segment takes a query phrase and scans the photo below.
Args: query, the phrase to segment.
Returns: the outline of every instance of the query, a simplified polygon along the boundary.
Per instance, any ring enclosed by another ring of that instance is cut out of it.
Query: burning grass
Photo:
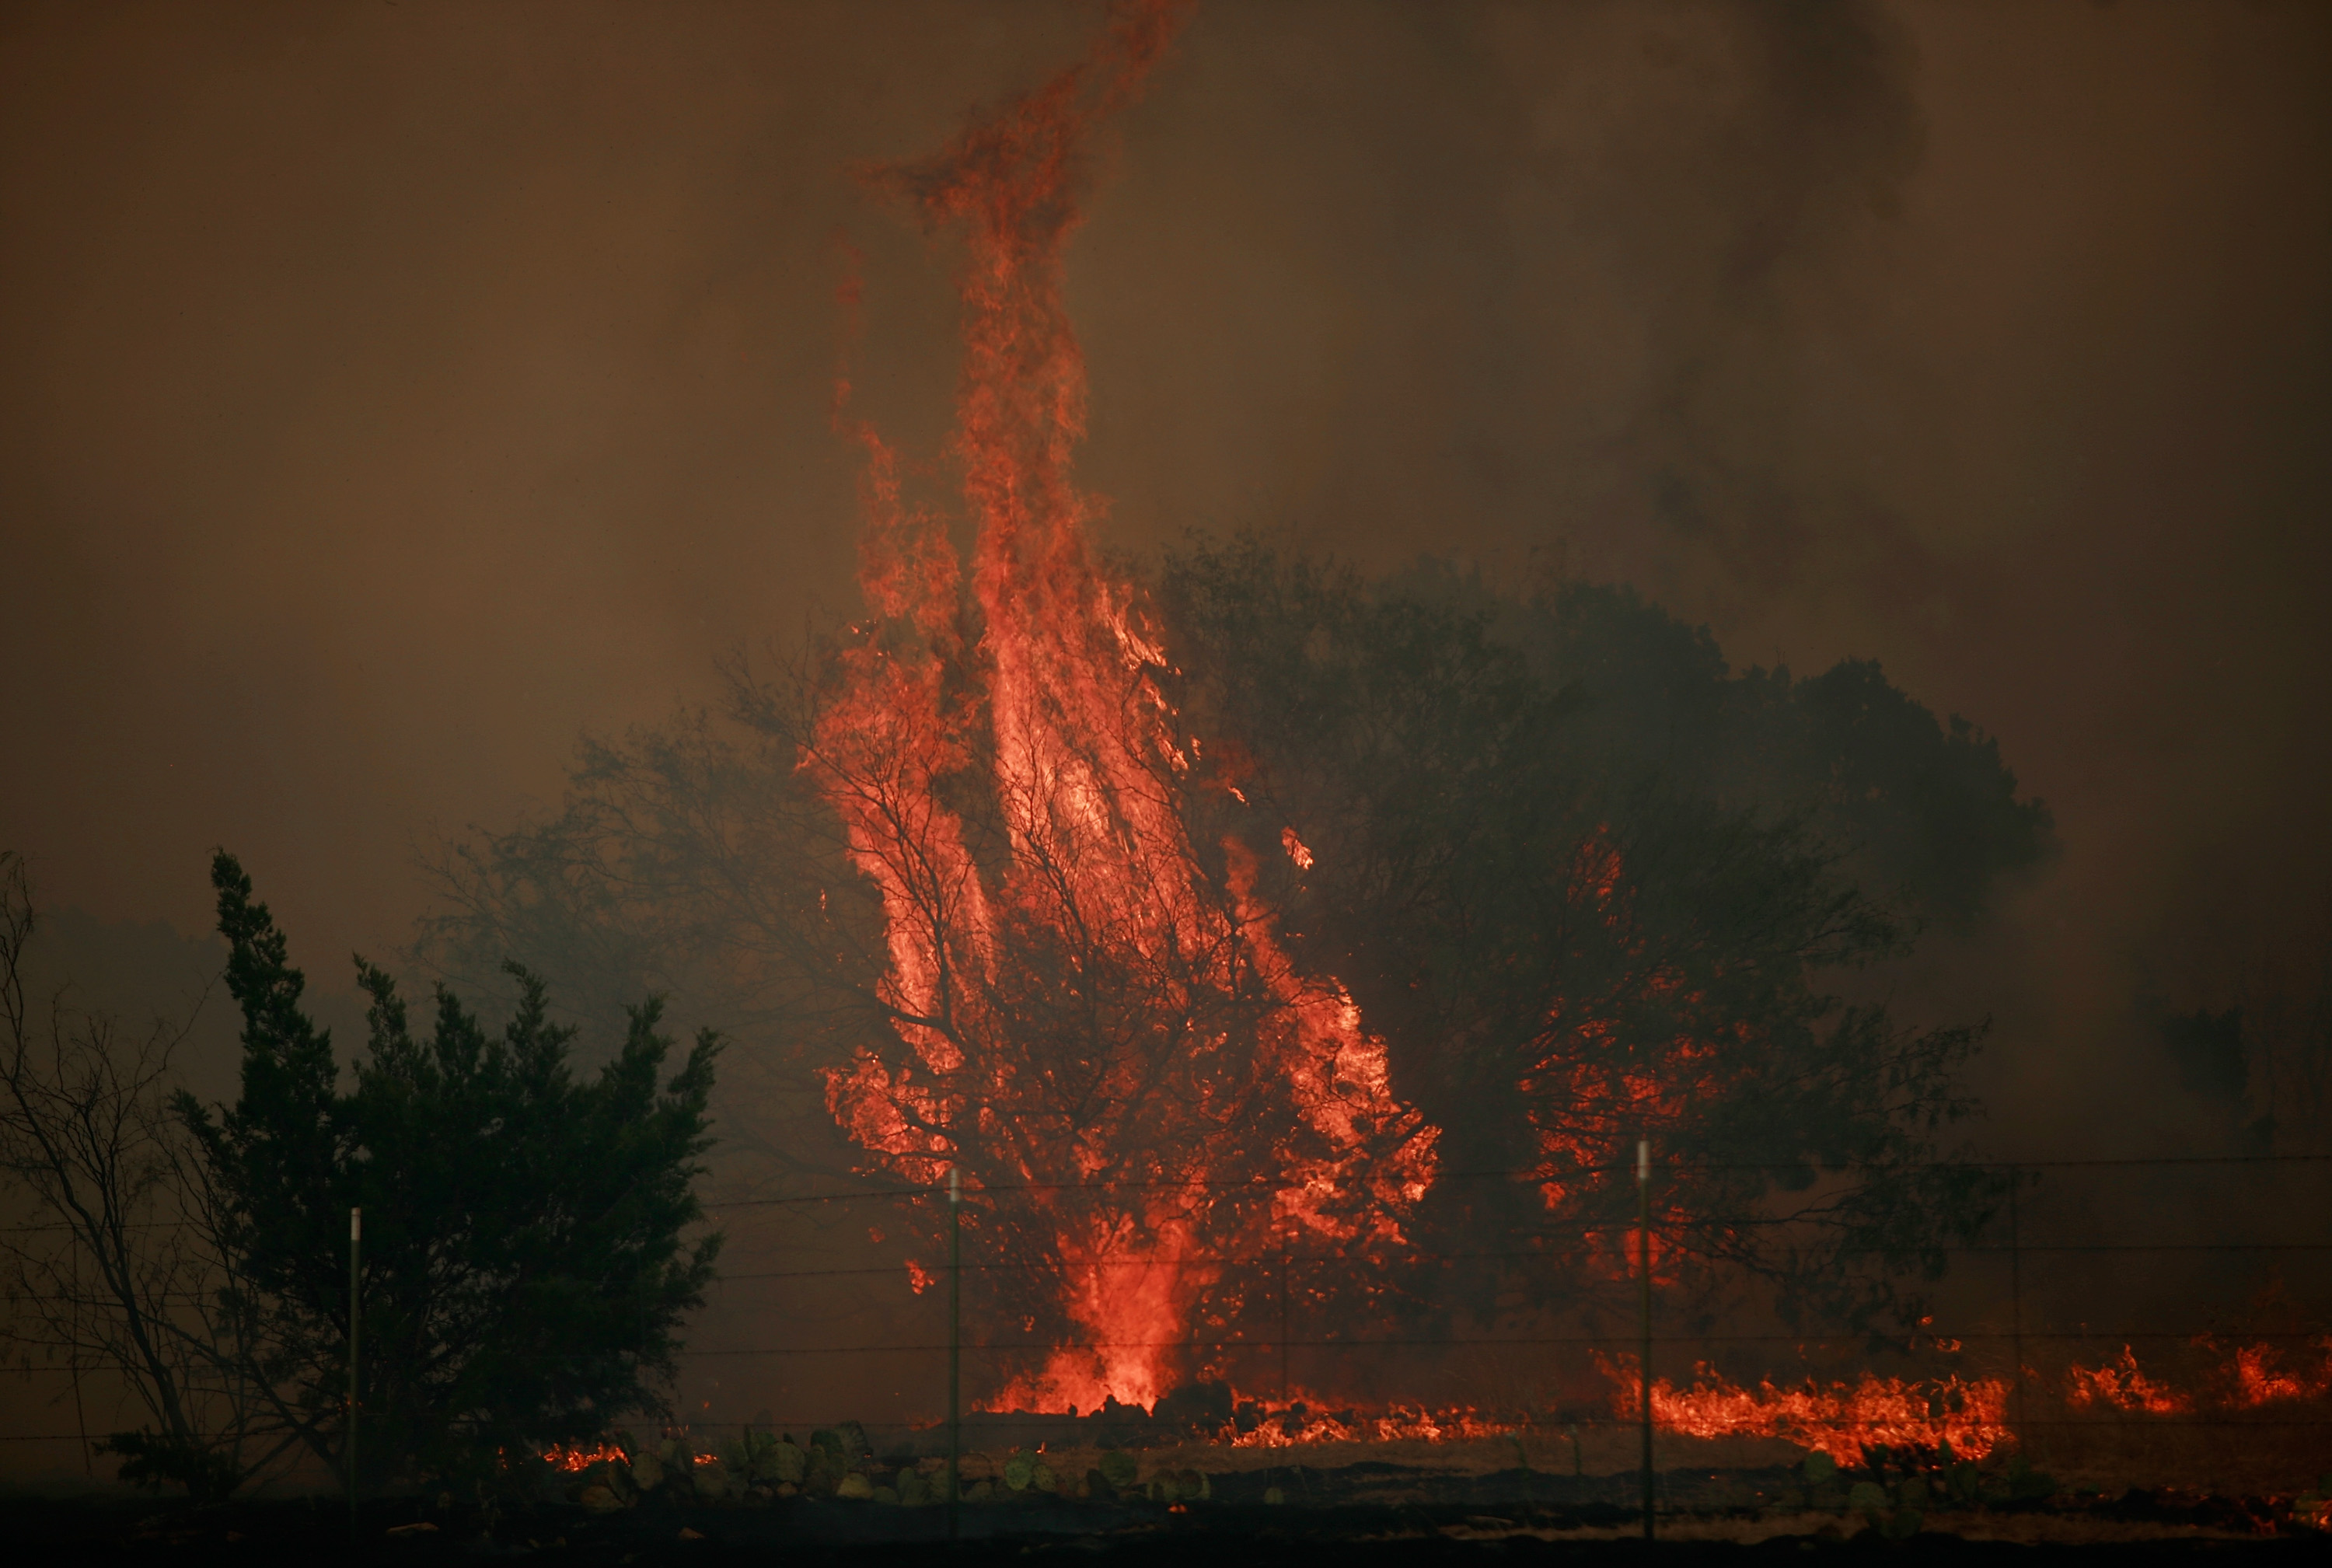
[[[1633,1535],[1639,1486],[1631,1428],[1608,1422],[1555,1432],[1535,1426],[1497,1435],[1362,1440],[1328,1437],[1277,1448],[1197,1439],[1138,1449],[1079,1442],[972,1449],[961,1463],[970,1535],[1140,1535],[1164,1528],[1249,1536],[1281,1508],[1363,1534],[1582,1540]],[[2090,1543],[2191,1538],[2252,1539],[2332,1527],[2332,1475],[2241,1488],[2079,1486],[2038,1470],[2012,1446],[1979,1463],[1940,1450],[1872,1451],[1850,1467],[1773,1439],[1706,1438],[1664,1431],[1656,1447],[1660,1535],[1670,1540],[1839,1539],[1864,1534],[1897,1540],[1938,1532],[1972,1540]],[[864,1540],[930,1535],[912,1515],[944,1500],[945,1458],[930,1451],[882,1454],[847,1422],[802,1443],[760,1433],[700,1456],[684,1439],[564,1477],[568,1498],[601,1512],[687,1507],[702,1522],[706,1504],[777,1510],[771,1525],[792,1538]],[[926,1451],[937,1434],[928,1428],[914,1435]]]
[[[1964,1380],[1955,1374],[1909,1380],[1865,1372],[1855,1382],[1823,1384],[1809,1378],[1801,1386],[1778,1386],[1768,1379],[1752,1388],[1729,1381],[1705,1362],[1698,1365],[1691,1386],[1680,1389],[1666,1379],[1656,1379],[1651,1391],[1654,1421],[1659,1429],[1703,1438],[1749,1436],[1780,1439],[1824,1454],[1838,1464],[1855,1464],[1867,1451],[1903,1448],[1942,1452],[1980,1460],[1999,1449],[2009,1436],[2004,1418],[2008,1387],[1997,1380]],[[1615,1383],[1614,1413],[1622,1419],[1639,1419],[1638,1365],[1630,1356],[1598,1362]]]
[[[2332,1341],[2228,1343],[2204,1336],[2149,1366],[2130,1349],[2095,1363],[2069,1360],[2051,1372],[2027,1367],[2021,1419],[2012,1380],[1946,1371],[1907,1378],[1864,1372],[1849,1379],[1732,1380],[1704,1362],[1688,1381],[1654,1380],[1652,1403],[1661,1468],[1753,1468],[1796,1464],[1811,1453],[1840,1468],[1923,1474],[1939,1488],[1955,1473],[1965,1498],[1980,1475],[2044,1474],[2100,1494],[2177,1486],[2230,1496],[2292,1492],[2332,1467]],[[1230,1420],[1210,1421],[1195,1403],[1181,1408],[1199,1420],[1147,1421],[1139,1409],[1061,1419],[1047,1434],[1055,1443],[1102,1442],[1176,1454],[1200,1468],[1352,1464],[1383,1458],[1433,1468],[1616,1474],[1637,1464],[1638,1366],[1626,1355],[1596,1359],[1610,1387],[1604,1408],[1591,1414],[1399,1404],[1362,1406],[1304,1391],[1282,1403],[1219,1399]],[[1021,1411],[1005,1420],[1044,1421]]]

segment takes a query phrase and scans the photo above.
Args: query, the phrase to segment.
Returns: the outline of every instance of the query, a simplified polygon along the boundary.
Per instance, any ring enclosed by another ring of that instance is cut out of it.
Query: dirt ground
[[[955,1563],[1069,1552],[1131,1563],[1200,1561],[1210,1555],[1257,1563],[1490,1562],[1520,1556],[1573,1562],[1642,1560],[1636,1429],[1613,1426],[1457,1440],[1348,1442],[1270,1448],[1190,1443],[1133,1451],[1142,1480],[1195,1469],[1209,1478],[1207,1496],[1174,1501],[1113,1491],[1083,1498],[1010,1493],[991,1482],[989,1497],[961,1505]],[[1664,1561],[1733,1560],[1741,1550],[1885,1552],[1889,1561],[2174,1560],[2332,1561],[2332,1536],[2291,1506],[2332,1465],[2312,1449],[2316,1429],[2264,1426],[2244,1432],[2124,1431],[2058,1445],[2055,1495],[1975,1508],[1924,1503],[1908,1526],[1841,1504],[1846,1474],[1811,1508],[1801,1448],[1782,1441],[1662,1437],[1656,1445],[1658,1557]],[[510,1555],[593,1565],[927,1562],[947,1544],[946,1508],[791,1496],[745,1506],[675,1506],[659,1496],[609,1515],[550,1497],[491,1516],[417,1496],[368,1501],[354,1525],[335,1496],[255,1498],[206,1510],[112,1488],[78,1497],[0,1496],[0,1563],[423,1563]],[[1102,1468],[1103,1448],[1055,1445],[1046,1462],[1063,1477]],[[968,1451],[966,1478],[999,1474],[1008,1449]]]
[[[2231,1496],[2303,1494],[2332,1477],[2332,1420],[2318,1423],[2235,1423],[2206,1427],[2102,1422],[2035,1431],[2030,1455],[2032,1467],[2054,1477],[2068,1492],[2119,1496],[2134,1488]],[[1425,1473],[1485,1475],[1520,1468],[1553,1477],[1636,1477],[1640,1437],[1633,1426],[1607,1424],[1577,1429],[1576,1447],[1567,1430],[1533,1429],[1483,1439],[1317,1443],[1269,1448],[1199,1442],[1141,1449],[1142,1470],[1191,1468],[1212,1474],[1335,1470],[1361,1464],[1390,1464]],[[1786,1440],[1757,1438],[1704,1439],[1658,1433],[1654,1446],[1654,1468],[1662,1475],[1792,1469],[1808,1451]],[[1048,1448],[1055,1468],[1079,1473],[1099,1462],[1097,1448]]]

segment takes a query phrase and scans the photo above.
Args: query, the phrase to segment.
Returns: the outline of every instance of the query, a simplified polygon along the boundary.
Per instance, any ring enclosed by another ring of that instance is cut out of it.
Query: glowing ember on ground
[[[1266,1409],[1253,1429],[1237,1433],[1231,1439],[1232,1446],[1245,1448],[1282,1448],[1352,1441],[1445,1440],[1501,1436],[1517,1430],[1522,1423],[1485,1418],[1471,1408],[1435,1410],[1421,1407],[1388,1406],[1381,1412],[1324,1409],[1318,1397],[1306,1395],[1280,1409]]]
[[[610,1462],[621,1465],[628,1463],[628,1457],[616,1445],[604,1442],[592,1447],[559,1446],[545,1451],[541,1458],[555,1469],[569,1472],[579,1472],[602,1462]]]

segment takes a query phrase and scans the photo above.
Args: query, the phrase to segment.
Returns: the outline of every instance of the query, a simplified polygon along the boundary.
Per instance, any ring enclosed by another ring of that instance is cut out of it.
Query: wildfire
[[[960,236],[964,360],[953,448],[976,537],[967,573],[938,517],[903,502],[894,455],[870,426],[853,426],[867,454],[860,580],[873,618],[837,655],[836,685],[802,762],[843,819],[854,864],[880,894],[887,965],[875,990],[894,1036],[827,1076],[828,1107],[856,1142],[901,1177],[934,1184],[953,1167],[968,1187],[965,1228],[1031,1268],[1030,1307],[1089,1348],[1059,1350],[988,1402],[1030,1409],[1152,1403],[1172,1386],[1194,1310],[1236,1314],[1240,1292],[1210,1259],[1304,1235],[1360,1255],[1402,1243],[1401,1219],[1433,1179],[1437,1131],[1390,1092],[1385,1051],[1339,984],[1299,973],[1278,945],[1252,852],[1236,839],[1201,856],[1186,825],[1184,786],[1195,756],[1154,676],[1165,656],[1128,588],[1093,559],[1085,530],[1101,505],[1074,485],[1069,459],[1084,426],[1084,364],[1061,298],[1063,248],[1076,225],[1085,140],[1100,120],[1133,100],[1184,19],[1184,4],[1121,5],[1094,50],[1044,87],[977,120],[939,158],[874,171],[872,183],[906,201],[931,231]],[[1021,1190],[1008,1212],[978,1196],[1002,1185]],[[1290,830],[1282,843],[1300,868],[1310,856]]]
[[[1652,1385],[1653,1422],[1659,1431],[1700,1438],[1772,1437],[1824,1452],[1842,1466],[1859,1466],[1868,1448],[1909,1447],[1933,1450],[1946,1445],[1959,1458],[1979,1461],[2012,1443],[2006,1380],[1945,1376],[1913,1381],[1866,1373],[1855,1382],[1741,1385],[1701,1362],[1688,1388],[1658,1378]],[[2100,1366],[2072,1364],[2065,1373],[2065,1403],[2071,1409],[2107,1409],[2141,1416],[2188,1415],[2209,1403],[2232,1410],[2332,1396],[2332,1335],[2311,1342],[2321,1364],[2308,1368],[2264,1343],[2236,1347],[2204,1378],[2216,1401],[2143,1372],[2131,1348]],[[1234,1446],[1276,1448],[1342,1441],[1467,1439],[1503,1436],[1530,1424],[1527,1420],[1499,1420],[1469,1408],[1441,1410],[1391,1405],[1380,1411],[1327,1408],[1333,1402],[1306,1390],[1281,1407],[1263,1409],[1258,1422],[1230,1439]],[[1613,1386],[1612,1414],[1627,1423],[1639,1420],[1637,1362],[1628,1355],[1596,1359]]]
[[[2332,1336],[2315,1342],[2322,1362],[2314,1369],[2282,1367],[2280,1355],[2270,1345],[2257,1344],[2238,1349],[2232,1359],[2236,1404],[2249,1408],[2278,1401],[2323,1398],[2332,1395]]]
[[[571,1446],[556,1446],[545,1451],[541,1457],[551,1468],[567,1472],[579,1472],[603,1462],[628,1464],[628,1456],[617,1446],[605,1441],[591,1447]]]
[[[1751,1389],[1731,1382],[1703,1362],[1689,1388],[1679,1390],[1666,1379],[1655,1379],[1651,1391],[1653,1422],[1662,1429],[1703,1438],[1745,1436],[1782,1439],[1825,1453],[1842,1465],[1859,1464],[1866,1448],[1910,1446],[1933,1449],[1948,1442],[1954,1453],[1969,1459],[1982,1458],[2010,1438],[2006,1419],[2007,1384],[1998,1380],[1964,1381],[1954,1375],[1914,1382],[1865,1373],[1858,1382],[1780,1387],[1766,1380]],[[1639,1420],[1637,1362],[1622,1355],[1600,1364],[1615,1383],[1614,1413],[1624,1420]]]
[[[2201,1382],[2215,1397],[2207,1402],[2226,1410],[2248,1410],[2281,1402],[2332,1398],[2332,1335],[2312,1342],[2318,1360],[2314,1367],[2293,1363],[2293,1359],[2266,1342],[2233,1347]],[[2120,1357],[2094,1369],[2075,1362],[2067,1372],[2067,1403],[2073,1408],[2107,1407],[2135,1414],[2174,1415],[2193,1411],[2206,1401],[2201,1394],[2181,1391],[2143,1372],[2131,1348],[2126,1344]],[[2194,1342],[2200,1350],[2216,1353],[2217,1343],[2206,1336]]]
[[[1303,1243],[1347,1265],[1306,1290],[1366,1306],[1437,1173],[1438,1130],[1392,1092],[1386,1047],[1337,979],[1298,970],[1270,901],[1273,838],[1299,878],[1317,863],[1293,825],[1262,824],[1221,744],[1202,752],[1165,693],[1166,651],[1131,586],[1095,559],[1086,531],[1104,506],[1075,485],[1070,459],[1085,431],[1085,369],[1061,293],[1092,132],[1136,97],[1188,14],[1185,0],[1121,3],[1094,48],[1041,88],[972,121],[942,154],[868,174],[935,234],[957,240],[963,359],[951,446],[972,545],[960,557],[944,515],[910,502],[897,456],[837,387],[836,418],[865,451],[859,579],[869,614],[834,651],[800,765],[841,820],[851,862],[879,906],[879,937],[851,925],[853,899],[818,897],[839,952],[874,950],[867,993],[882,1021],[826,1082],[827,1108],[874,1165],[924,1187],[961,1178],[963,1241],[992,1265],[975,1277],[1030,1334],[1030,1361],[978,1405],[1037,1411],[1149,1405],[1188,1379],[1229,1375],[1193,1343],[1253,1343],[1257,1306],[1287,1296],[1232,1265]],[[1563,901],[1580,914],[1515,961],[1561,965],[1583,950],[1598,986],[1551,1004],[1510,1083],[1531,1109],[1534,1183],[1548,1209],[1588,1217],[1586,1266],[1616,1276],[1631,1269],[1639,1238],[1607,1210],[1612,1151],[1678,1123],[1760,1066],[1759,1039],[1727,995],[1723,964],[1685,962],[1641,932],[1621,851],[1601,827],[1578,841]],[[1654,1384],[1653,1419],[1673,1432],[1785,1437],[1852,1463],[1867,1446],[1941,1446],[1979,1458],[2005,1439],[2003,1382],[1954,1377],[1742,1388],[1703,1365],[1689,1388]],[[1307,1403],[1240,1437],[1247,1444],[1503,1432],[1473,1410],[1311,1415]],[[2187,1407],[2125,1352],[2117,1363],[2073,1371],[2068,1400],[2160,1414]],[[2322,1395],[2332,1383],[2332,1345],[2321,1372],[2287,1366],[2264,1349],[2236,1352],[2227,1377],[2242,1404]],[[1670,1239],[1691,1221],[1677,1197],[1656,1196],[1649,1248],[1657,1278],[1689,1265]],[[1257,818],[1230,837],[1193,828],[1229,803]],[[903,1266],[918,1295],[934,1276],[912,1257]],[[936,1211],[908,1226],[928,1245]]]
[[[1349,1410],[1327,1410],[1315,1408],[1316,1395],[1293,1399],[1285,1409],[1265,1410],[1257,1425],[1231,1438],[1232,1447],[1285,1448],[1343,1441],[1446,1440],[1502,1436],[1516,1430],[1518,1423],[1486,1418],[1470,1407],[1435,1411],[1423,1407],[1390,1406],[1376,1413]]]
[[[2067,1403],[2076,1409],[2103,1406],[2128,1411],[2162,1415],[2180,1413],[2192,1408],[2190,1400],[2141,1372],[2131,1347],[2126,1345],[2119,1358],[2098,1368],[2087,1368],[2077,1363],[2067,1370]]]
[[[1314,863],[1314,858],[1308,847],[1305,846],[1291,826],[1282,829],[1282,845],[1292,863],[1300,870],[1310,870]]]

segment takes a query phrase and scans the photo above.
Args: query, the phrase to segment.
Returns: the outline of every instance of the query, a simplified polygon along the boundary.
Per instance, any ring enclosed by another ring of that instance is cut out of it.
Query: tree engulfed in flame
[[[1201,1299],[1210,1325],[1235,1319],[1245,1298],[1220,1259],[1305,1238],[1354,1254],[1402,1245],[1401,1219],[1432,1181],[1436,1131],[1390,1093],[1385,1050],[1337,983],[1299,974],[1276,939],[1250,851],[1228,841],[1215,858],[1193,843],[1181,806],[1194,750],[1154,678],[1165,657],[1125,587],[1094,560],[1085,531],[1097,506],[1072,483],[1069,456],[1084,428],[1084,365],[1061,299],[1063,245],[1076,225],[1083,143],[1097,120],[1131,100],[1182,21],[1181,5],[1123,8],[1093,53],[1039,90],[973,123],[942,156],[871,176],[965,249],[960,282],[965,352],[954,446],[975,534],[968,580],[939,517],[903,502],[894,454],[869,427],[861,582],[873,617],[837,655],[826,705],[803,764],[844,821],[853,864],[880,892],[889,966],[878,990],[891,1035],[827,1076],[828,1106],[856,1142],[902,1178],[933,1184],[957,1167],[971,1193],[964,1223],[989,1254],[1018,1267],[985,1276],[1030,1324],[1046,1321],[1082,1345],[1053,1350],[989,1402],[1047,1408],[1152,1402],[1199,1369],[1180,1352]]]

